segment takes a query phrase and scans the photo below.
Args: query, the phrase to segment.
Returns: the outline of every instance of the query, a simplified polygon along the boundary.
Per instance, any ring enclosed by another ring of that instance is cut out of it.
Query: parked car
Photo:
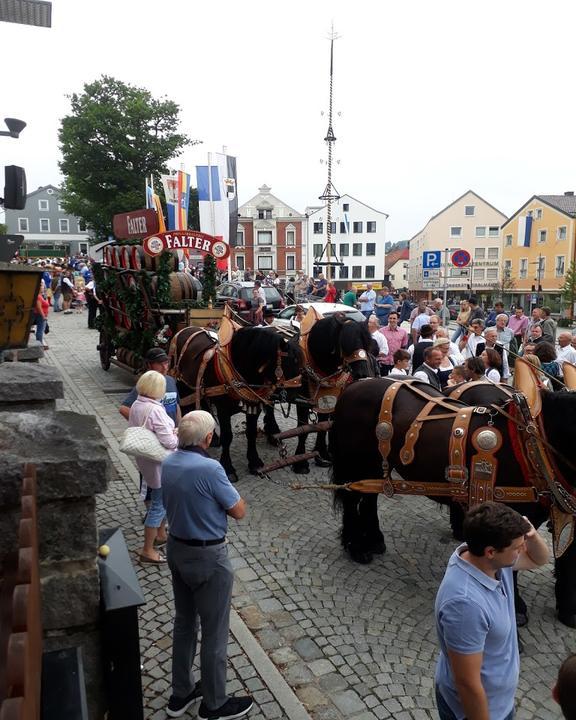
[[[458,316],[458,314],[460,310],[460,305],[458,304],[450,304],[452,305],[447,305],[447,307],[450,313],[450,320],[456,320]]]
[[[228,303],[237,314],[246,319],[250,319],[250,315],[252,307],[252,302],[254,282],[225,282],[217,288],[217,304]],[[280,310],[285,307],[285,303],[280,293],[276,287],[268,287],[263,287],[266,297],[266,304],[268,308],[271,307],[275,312]]]
[[[341,313],[345,314],[347,318],[359,322],[365,322],[366,319],[360,311],[347,305],[335,303],[312,302],[314,303],[301,303],[288,306],[279,312],[272,323],[273,326],[285,328],[299,328],[299,322],[295,319],[296,309],[298,306],[303,307],[305,314],[311,306],[320,313],[323,317],[328,317],[336,313]]]

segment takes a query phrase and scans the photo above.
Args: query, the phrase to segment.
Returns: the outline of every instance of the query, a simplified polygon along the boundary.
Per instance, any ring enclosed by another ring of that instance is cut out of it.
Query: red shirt
[[[388,325],[383,327],[379,328],[379,332],[383,334],[387,341],[389,350],[388,354],[383,358],[382,362],[387,365],[393,365],[394,363],[393,356],[396,351],[407,346],[408,339],[407,332],[402,328],[398,326],[393,331]]]
[[[333,303],[335,303],[336,297],[337,292],[335,287],[333,286],[331,287],[329,286],[324,297],[324,302]]]
[[[37,298],[37,302],[41,302],[42,313],[45,319],[49,316],[48,315],[49,303],[47,299],[45,299],[40,293]]]

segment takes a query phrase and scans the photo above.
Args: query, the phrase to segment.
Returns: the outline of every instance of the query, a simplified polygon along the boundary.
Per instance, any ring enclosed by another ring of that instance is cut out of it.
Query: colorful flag
[[[146,208],[156,210],[158,216],[159,228],[159,232],[166,232],[166,226],[161,203],[159,196],[154,192],[153,181],[153,177],[151,176],[149,181],[146,177]]]

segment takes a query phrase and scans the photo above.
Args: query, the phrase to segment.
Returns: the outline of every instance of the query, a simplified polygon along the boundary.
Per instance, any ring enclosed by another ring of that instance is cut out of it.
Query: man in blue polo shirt
[[[245,503],[228,479],[221,464],[208,456],[206,450],[210,445],[215,425],[213,417],[205,411],[192,411],[181,420],[179,427],[179,448],[162,463],[162,482],[163,500],[170,532],[167,547],[167,558],[172,577],[175,608],[172,663],[172,693],[166,712],[171,717],[181,717],[193,702],[203,697],[197,716],[202,720],[228,720],[245,716],[253,705],[251,696],[229,697],[226,692],[227,656],[229,621],[234,573],[228,557],[226,539],[228,515],[240,521],[245,515]],[[198,620],[201,624],[202,640],[200,663],[202,680],[194,684],[192,672],[197,642]]]
[[[503,504],[486,502],[469,510],[464,523],[464,542],[452,555],[436,598],[435,613],[440,650],[435,679],[438,710],[440,720],[512,720],[514,713],[514,700],[519,674],[519,658],[514,603],[513,570],[533,569],[546,563],[548,559],[548,547],[528,520]]]

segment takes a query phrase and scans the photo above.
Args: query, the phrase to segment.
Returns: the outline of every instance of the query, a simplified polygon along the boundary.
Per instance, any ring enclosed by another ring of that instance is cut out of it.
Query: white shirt
[[[425,313],[420,313],[416,317],[412,323],[411,329],[419,331],[423,325],[429,324],[429,315]]]
[[[484,343],[485,345],[485,338],[481,335],[477,335],[473,334],[469,336],[465,346],[464,347],[461,352],[463,358],[466,359],[471,358],[476,356],[476,349],[479,344]]]
[[[408,373],[405,369],[398,368],[394,368],[389,372],[388,377],[394,376],[401,377],[407,377]]]
[[[384,335],[378,330],[372,333],[372,338],[377,342],[379,350],[379,356],[388,355],[389,349],[387,341]]]
[[[361,294],[359,299],[361,303],[361,311],[365,312],[374,310],[374,303],[376,298],[376,294],[374,290],[368,290]]]
[[[509,368],[508,355],[507,349],[502,348],[502,356],[501,377],[504,379],[508,379],[512,376]],[[487,345],[486,347],[491,347]]]
[[[576,350],[570,345],[563,347],[557,346],[556,350],[557,352],[557,357],[556,359],[561,368],[564,362],[568,362],[576,365]]]
[[[490,368],[492,369],[486,370],[485,375],[488,379],[494,383],[499,383],[501,378],[499,371],[494,368]]]
[[[423,371],[418,371],[414,372],[413,377],[423,381],[429,384],[430,384],[430,381],[428,375]],[[438,370],[434,368],[432,368],[425,363],[423,363],[424,365],[437,374]]]

